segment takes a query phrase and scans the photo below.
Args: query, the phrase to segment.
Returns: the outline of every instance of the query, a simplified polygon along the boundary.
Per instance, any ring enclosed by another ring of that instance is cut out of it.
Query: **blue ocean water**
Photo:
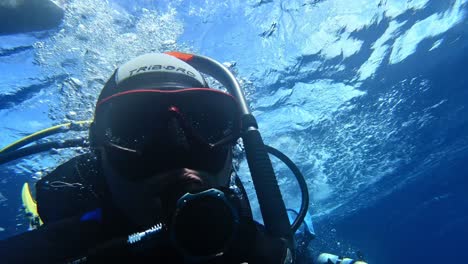
[[[55,124],[92,118],[93,106],[102,85],[119,64],[139,54],[172,50],[193,52],[212,57],[230,66],[242,83],[260,126],[265,142],[281,150],[296,162],[307,178],[311,199],[308,222],[313,221],[318,236],[309,249],[315,253],[325,251],[353,257],[362,253],[369,263],[448,263],[462,261],[468,240],[468,179],[468,81],[468,43],[467,0],[355,0],[310,0],[156,1],[145,0],[131,1],[68,0],[58,2],[66,11],[61,27],[49,31],[0,36],[0,147],[26,135]],[[65,160],[86,149],[52,151],[0,166],[0,239],[28,230],[21,206],[20,191],[24,182],[33,182]],[[287,207],[298,208],[300,203],[296,184],[287,169],[274,161]],[[246,183],[251,199],[255,201],[245,162],[241,160],[240,174]],[[254,206],[255,215],[260,219],[258,207]],[[86,135],[77,133],[66,137],[76,137]]]

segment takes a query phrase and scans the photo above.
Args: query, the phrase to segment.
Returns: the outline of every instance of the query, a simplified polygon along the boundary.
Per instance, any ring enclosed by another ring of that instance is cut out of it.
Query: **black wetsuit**
[[[0,255],[5,263],[28,263],[34,261],[42,261],[48,263],[79,260],[85,263],[105,263],[115,261],[119,263],[184,263],[184,258],[171,244],[168,237],[159,240],[144,248],[130,249],[122,245],[129,234],[144,231],[130,224],[117,209],[112,207],[112,203],[106,199],[110,197],[97,160],[91,153],[74,158],[58,167],[36,184],[36,196],[39,215],[45,224],[38,229],[0,242]],[[255,223],[250,214],[242,219],[237,238],[232,247],[222,256],[202,263],[281,263],[285,252],[285,244],[281,241],[269,238],[263,230],[262,226]]]

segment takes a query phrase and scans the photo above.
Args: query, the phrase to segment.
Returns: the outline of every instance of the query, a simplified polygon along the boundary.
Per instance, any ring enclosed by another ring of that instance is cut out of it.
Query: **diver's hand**
[[[287,244],[285,240],[273,237],[271,235],[267,234],[265,228],[251,219],[242,219],[239,231],[233,250],[230,254],[243,255],[247,256],[242,260],[250,264],[278,264],[291,263],[286,261],[287,259]]]
[[[287,244],[285,240],[273,237],[261,231],[258,231],[256,236],[255,243],[255,250],[252,256],[252,263],[262,263],[281,264],[292,263],[288,260],[287,251]]]

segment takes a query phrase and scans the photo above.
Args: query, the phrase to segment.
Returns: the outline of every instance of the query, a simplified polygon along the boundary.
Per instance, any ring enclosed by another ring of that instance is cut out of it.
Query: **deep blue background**
[[[368,83],[367,85],[386,87],[406,76],[422,76],[429,79],[433,82],[429,96],[420,100],[431,100],[431,98],[449,98],[450,105],[443,107],[437,114],[439,118],[420,134],[418,138],[421,150],[412,163],[405,164],[378,185],[392,188],[395,184],[399,186],[391,193],[370,206],[358,210],[347,216],[327,219],[316,224],[316,228],[319,238],[313,249],[317,251],[327,250],[331,248],[353,255],[359,250],[370,263],[456,263],[463,262],[468,243],[468,141],[466,137],[468,130],[468,117],[466,108],[468,104],[468,61],[467,28],[466,22],[447,34],[463,31],[460,42],[450,48],[450,53],[443,49],[428,56],[423,52],[417,52],[402,64],[381,69],[380,76],[388,76],[385,81]],[[436,151],[434,141],[439,141],[439,148],[451,145],[459,145],[459,151],[441,156],[431,164],[422,165],[417,163],[426,159],[428,154]],[[402,174],[404,182],[394,182],[392,178],[402,179]],[[339,246],[333,241],[341,241]],[[458,33],[451,36],[458,38]]]
[[[466,189],[468,182],[466,173],[468,169],[466,156],[459,159],[443,162],[441,166],[427,173],[425,177],[406,185],[402,188],[381,200],[371,207],[361,210],[350,216],[324,225],[329,228],[333,226],[337,231],[337,235],[355,248],[361,250],[370,263],[458,263],[462,261],[468,240],[468,217],[466,213],[468,209],[468,196]]]

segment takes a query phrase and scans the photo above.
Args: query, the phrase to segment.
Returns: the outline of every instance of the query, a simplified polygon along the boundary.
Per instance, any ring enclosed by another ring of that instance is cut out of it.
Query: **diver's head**
[[[129,61],[117,69],[104,87],[98,99],[94,121],[90,135],[93,147],[104,151],[115,168],[131,179],[142,178],[150,174],[181,168],[187,168],[216,174],[227,165],[226,160],[231,158],[231,147],[238,135],[240,127],[239,109],[236,101],[232,96],[219,90],[208,88],[203,76],[193,67],[176,57],[166,54],[145,54]]]
[[[117,69],[105,85],[98,99],[94,120],[90,132],[90,140],[93,148],[100,154],[107,180],[111,186],[111,192],[126,192],[133,184],[137,193],[142,182],[157,185],[165,185],[156,179],[168,179],[158,175],[180,174],[201,179],[206,188],[229,185],[232,165],[232,146],[239,135],[240,127],[240,117],[238,104],[234,97],[219,90],[208,88],[203,76],[194,68],[176,57],[166,54],[146,54],[131,60]],[[178,179],[175,175],[170,179]]]

